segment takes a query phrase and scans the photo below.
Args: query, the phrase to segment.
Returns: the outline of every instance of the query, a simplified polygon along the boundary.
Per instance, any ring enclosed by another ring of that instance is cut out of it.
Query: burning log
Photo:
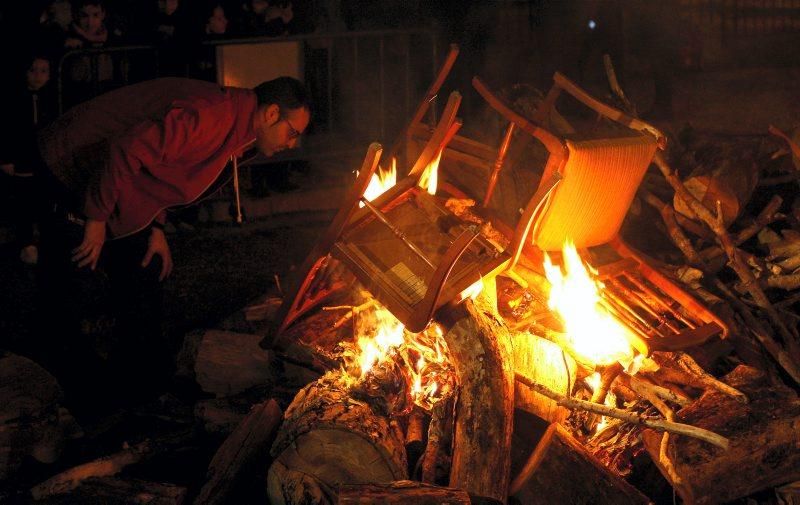
[[[531,333],[516,333],[514,337],[514,368],[515,372],[536,383],[541,384],[563,395],[569,395],[572,387],[575,383],[577,371],[575,360],[563,351],[557,344]],[[569,410],[558,405],[554,400],[518,384],[515,388],[515,407],[536,415],[549,422],[557,422],[564,421],[569,414]]]
[[[211,461],[208,471],[208,480],[193,503],[198,504],[219,504],[228,503],[243,475],[258,467],[260,459],[266,471],[266,461],[263,461],[273,440],[282,418],[282,413],[275,400],[269,400],[254,407],[219,448]]]
[[[800,453],[796,449],[800,443],[800,401],[792,390],[784,386],[771,386],[761,372],[746,366],[740,366],[724,378],[726,383],[744,392],[751,401],[747,405],[715,390],[709,390],[700,399],[677,413],[677,419],[710,430],[718,431],[730,439],[730,449],[723,451],[688,437],[672,437],[667,450],[674,471],[682,483],[675,488],[685,502],[700,503],[728,502],[766,488],[800,479]],[[643,434],[645,447],[668,479],[672,480],[659,462],[661,435],[647,429]]]
[[[550,426],[522,469],[511,484],[510,493],[522,503],[534,505],[538,504],[571,503],[638,504],[650,503],[649,499],[603,465],[577,441],[560,425],[555,423]]]
[[[382,484],[347,485],[339,487],[337,505],[367,505],[371,504],[398,505],[406,504],[425,505],[486,505],[501,504],[501,501],[474,495],[459,489],[436,486],[410,481],[398,481]]]
[[[460,305],[439,311],[437,320],[447,329],[444,334],[459,381],[460,388],[456,406],[454,444],[450,482],[451,487],[461,488],[479,495],[506,501],[510,475],[510,447],[512,432],[514,391],[511,336],[508,329],[497,311],[496,286],[493,279],[486,279],[484,288],[475,300],[468,299]]]
[[[402,433],[396,423],[389,420],[384,412],[391,409],[370,399],[357,399],[345,384],[341,372],[331,372],[300,391],[285,413],[285,418],[271,451],[274,461],[268,473],[268,490],[270,501],[275,504],[296,503],[286,497],[301,496],[305,493],[321,497],[339,485],[377,483],[405,479],[407,465]]]

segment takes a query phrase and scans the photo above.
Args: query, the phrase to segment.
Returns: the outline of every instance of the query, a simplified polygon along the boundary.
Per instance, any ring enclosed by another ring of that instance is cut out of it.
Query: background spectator
[[[69,105],[81,102],[95,95],[108,90],[112,87],[114,75],[114,62],[112,56],[106,53],[91,55],[81,55],[67,58],[64,62],[62,78],[66,81],[65,94]],[[97,49],[106,47],[112,38],[106,24],[106,10],[105,3],[101,0],[78,0],[73,2],[73,21],[67,34],[64,44],[65,51],[76,49]]]
[[[292,32],[292,24],[294,17],[292,1],[285,1],[250,0],[242,6],[235,32],[237,36],[278,36],[287,34]]]
[[[4,214],[10,217],[14,227],[15,242],[20,251],[20,259],[27,264],[35,264],[39,255],[36,245],[35,228],[38,218],[38,206],[39,196],[36,191],[34,174],[42,168],[35,139],[37,131],[51,122],[56,114],[55,96],[50,85],[50,61],[44,54],[35,53],[28,58],[24,76],[21,70],[17,76],[16,89],[9,94],[4,109],[6,113],[6,134],[1,137],[0,152],[0,162],[2,199],[5,209]]]

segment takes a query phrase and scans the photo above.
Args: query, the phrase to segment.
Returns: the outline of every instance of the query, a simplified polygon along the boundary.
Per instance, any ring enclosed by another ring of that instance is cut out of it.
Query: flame
[[[379,167],[375,174],[373,174],[369,184],[363,195],[369,202],[373,200],[395,185],[397,181],[397,177],[396,158],[393,157],[391,167],[389,170],[385,170]],[[360,207],[363,207],[363,203],[359,203]]]
[[[358,354],[358,361],[361,372],[363,378],[372,367],[388,358],[390,349],[402,345],[404,341],[403,331],[404,327],[387,309],[380,309],[375,311],[376,332],[374,336],[364,335],[359,335],[357,345],[361,352]]]
[[[551,309],[556,311],[564,323],[568,341],[574,352],[588,361],[598,364],[608,364],[618,361],[629,362],[633,357],[633,351],[626,336],[629,330],[610,315],[600,304],[599,290],[603,287],[601,283],[593,279],[581,260],[573,243],[566,241],[563,248],[563,255],[566,274],[562,274],[561,269],[553,264],[546,253],[544,260],[544,269],[551,286],[548,304]]]
[[[438,180],[438,169],[442,154],[443,151],[440,150],[437,155],[426,167],[421,174],[418,182],[418,186],[427,190],[430,195],[435,195],[437,190]]]
[[[462,301],[468,298],[474,299],[483,291],[484,284],[481,276],[477,281],[465,289],[460,293],[460,298]]]
[[[365,322],[361,324],[356,344],[356,360],[362,380],[373,367],[391,359],[403,367],[405,375],[409,378],[408,387],[414,403],[428,410],[441,398],[447,395],[453,389],[455,375],[451,367],[441,328],[435,323],[421,333],[415,334],[405,331],[404,327],[386,308],[378,307],[370,316],[364,315]]]
[[[601,385],[601,376],[599,372],[595,372],[585,378],[584,380],[593,393],[599,389]],[[605,416],[600,416],[600,419],[595,427],[595,433],[598,433],[608,426],[610,420]],[[616,402],[616,396],[610,390],[606,395],[604,404],[608,406],[615,406]]]

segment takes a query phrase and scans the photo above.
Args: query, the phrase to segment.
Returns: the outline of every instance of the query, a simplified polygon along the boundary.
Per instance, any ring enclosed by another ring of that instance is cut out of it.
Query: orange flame
[[[626,335],[630,331],[607,312],[600,304],[599,290],[603,287],[602,283],[593,279],[581,260],[573,243],[568,241],[564,244],[563,255],[566,274],[562,274],[561,269],[553,265],[549,256],[545,253],[544,266],[546,275],[551,284],[551,289],[548,303],[551,309],[556,311],[564,323],[568,341],[575,353],[588,361],[600,364],[608,364],[618,361],[629,362],[633,357],[633,351]]]
[[[374,329],[374,335],[362,334],[357,338],[356,359],[362,378],[375,366],[391,359],[402,366],[409,380],[409,389],[414,402],[422,408],[429,409],[442,397],[448,394],[453,389],[455,376],[451,369],[441,328],[435,323],[423,332],[415,334],[405,331],[403,325],[385,308],[380,307],[371,314],[373,318],[363,324]]]
[[[593,393],[601,387],[601,376],[599,372],[595,372],[584,379],[586,383]],[[599,432],[609,425],[609,419],[605,416],[600,416],[600,419],[595,428],[595,432]],[[608,406],[616,406],[616,397],[613,392],[609,391],[606,395],[604,404]]]
[[[462,301],[468,298],[475,299],[482,291],[484,287],[482,276],[474,283],[465,289],[460,293],[460,298]]]
[[[389,353],[390,349],[402,345],[404,341],[403,331],[404,327],[387,309],[380,309],[375,311],[374,316],[376,320],[376,333],[374,336],[364,335],[359,335],[357,344],[360,351],[358,357],[358,361],[362,377],[375,365],[382,362],[389,357]]]
[[[363,195],[369,202],[373,200],[395,185],[397,181],[397,177],[396,158],[392,158],[391,168],[389,170],[385,170],[379,167],[375,174],[373,174],[369,184]],[[359,203],[360,207],[364,207],[364,203]]]
[[[437,190],[438,182],[438,168],[442,155],[442,151],[439,151],[436,157],[426,166],[421,175],[418,182],[418,186],[427,190],[430,195],[435,195]]]

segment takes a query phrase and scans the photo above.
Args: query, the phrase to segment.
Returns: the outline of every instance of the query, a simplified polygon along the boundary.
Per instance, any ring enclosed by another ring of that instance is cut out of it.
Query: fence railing
[[[217,66],[230,63],[216,61],[228,46],[255,46],[265,54],[292,43],[300,56],[299,78],[305,81],[312,95],[312,124],[304,142],[310,147],[296,151],[289,156],[325,155],[344,150],[363,150],[368,142],[375,140],[389,144],[399,134],[436,72],[439,57],[436,32],[426,29],[408,29],[300,35],[276,38],[252,38],[206,41],[191,49],[199,54],[206,50]],[[68,51],[59,61],[57,84],[59,106],[61,111],[79,102],[120,86],[166,75],[199,77],[192,60],[178,67],[170,66],[165,74],[164,48],[150,45],[125,46]]]

